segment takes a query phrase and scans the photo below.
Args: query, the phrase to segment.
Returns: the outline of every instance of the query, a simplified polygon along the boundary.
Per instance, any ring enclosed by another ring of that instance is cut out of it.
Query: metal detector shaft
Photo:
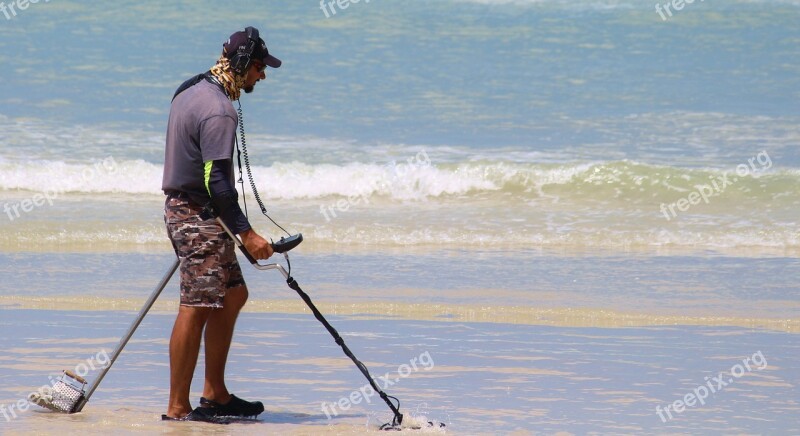
[[[281,272],[290,288],[296,291],[311,310],[318,321],[320,321],[333,337],[335,341],[343,350],[365,377],[372,388],[385,402],[394,414],[394,426],[398,426],[402,423],[403,415],[399,410],[397,406],[391,402],[390,398],[377,384],[369,373],[365,365],[357,359],[341,337],[337,330],[329,323],[317,308],[306,293],[301,289],[296,281],[289,274],[283,266],[275,263],[267,264],[259,264],[257,260],[249,253],[242,242],[218,216],[217,221],[231,238],[254,267],[260,270],[276,269]],[[288,259],[288,250],[282,254]]]
[[[333,337],[336,343],[342,348],[344,352],[353,362],[366,378],[373,389],[385,402],[395,415],[395,426],[402,424],[403,414],[399,411],[398,407],[393,404],[386,393],[378,386],[369,373],[364,364],[357,359],[341,337],[338,332],[323,316],[313,303],[308,295],[301,289],[296,281],[286,273],[282,266],[277,265],[277,269],[281,271],[287,279],[287,283],[290,288],[295,290],[312,311],[316,319],[321,322]]]
[[[120,340],[116,348],[112,354],[108,364],[93,381],[85,395],[79,403],[75,407],[74,412],[80,412],[99,385],[130,339],[169,281],[174,274],[178,267],[180,262],[177,257],[151,295],[131,325],[126,333]]]

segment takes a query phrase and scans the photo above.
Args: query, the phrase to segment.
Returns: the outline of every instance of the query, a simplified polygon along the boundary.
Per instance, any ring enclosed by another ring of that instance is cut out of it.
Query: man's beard
[[[248,86],[250,87],[243,88],[244,92],[248,94],[253,92],[254,88],[254,84],[253,86]]]

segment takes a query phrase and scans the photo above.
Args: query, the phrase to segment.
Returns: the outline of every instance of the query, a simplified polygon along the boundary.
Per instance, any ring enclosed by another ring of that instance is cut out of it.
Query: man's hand
[[[271,244],[266,240],[255,232],[255,231],[251,229],[244,232],[239,235],[247,251],[257,260],[264,260],[269,258],[274,253]]]

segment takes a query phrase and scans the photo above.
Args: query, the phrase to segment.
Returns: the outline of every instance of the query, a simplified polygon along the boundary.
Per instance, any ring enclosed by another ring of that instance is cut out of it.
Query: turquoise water
[[[170,98],[178,83],[213,64],[223,40],[235,29],[251,23],[263,28],[272,51],[286,62],[242,101],[257,185],[274,213],[319,244],[352,245],[354,240],[383,245],[515,246],[709,249],[747,255],[754,253],[795,254],[800,247],[796,230],[800,180],[798,89],[798,4],[786,1],[695,3],[663,22],[652,7],[629,1],[460,1],[359,3],[328,18],[315,2],[235,2],[225,9],[212,2],[118,2],[100,7],[90,3],[63,1],[35,4],[0,25],[0,57],[7,67],[0,89],[0,190],[5,198],[0,245],[13,250],[26,249],[30,240],[65,241],[82,247],[97,246],[110,239],[126,250],[153,249],[163,240],[160,223],[160,180],[164,133]],[[20,212],[22,201],[47,192],[61,193],[55,205]],[[696,194],[744,165],[746,173],[700,201]]]
[[[91,125],[120,124],[161,134],[171,93],[184,78],[211,66],[227,36],[238,27],[250,23],[262,28],[272,51],[286,62],[244,104],[252,130],[277,134],[393,143],[467,145],[482,148],[505,146],[555,150],[580,143],[616,142],[612,131],[583,122],[603,123],[635,115],[652,117],[651,126],[679,125],[680,113],[756,117],[797,118],[799,85],[797,3],[777,1],[737,1],[694,4],[664,23],[649,4],[631,1],[386,1],[357,4],[328,19],[315,2],[233,1],[223,8],[211,1],[148,3],[127,0],[101,6],[88,2],[56,1],[31,7],[0,26],[2,61],[8,67],[0,88],[3,115]],[[636,159],[640,132],[625,132],[631,143],[608,145],[606,152],[624,151]],[[691,145],[678,142],[671,145],[692,156]],[[725,148],[726,137],[711,145]],[[718,127],[701,120],[697,127]],[[796,152],[789,163],[798,165]]]

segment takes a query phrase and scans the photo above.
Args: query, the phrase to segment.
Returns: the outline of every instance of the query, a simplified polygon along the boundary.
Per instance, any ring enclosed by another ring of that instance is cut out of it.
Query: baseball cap
[[[223,53],[228,59],[232,59],[238,52],[246,50],[250,42],[248,36],[247,29],[252,29],[253,38],[258,42],[253,49],[252,59],[257,60],[270,67],[275,68],[279,68],[282,63],[279,59],[271,55],[268,50],[265,41],[259,37],[259,33],[257,29],[248,27],[243,31],[239,31],[232,34],[228,40],[223,45]]]

